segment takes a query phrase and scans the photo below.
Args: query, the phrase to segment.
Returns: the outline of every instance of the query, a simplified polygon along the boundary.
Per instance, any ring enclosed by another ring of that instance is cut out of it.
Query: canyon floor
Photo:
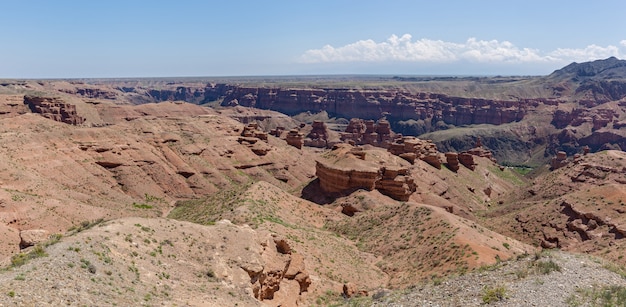
[[[445,80],[394,78],[390,80],[340,78],[295,80],[190,80],[1,80],[0,93],[0,306],[128,306],[135,305],[200,306],[425,306],[586,306],[624,304],[625,276],[626,153],[622,152],[626,101],[615,78],[575,83],[562,81],[578,70],[568,67],[548,77]],[[473,120],[483,121],[484,114],[497,114],[506,121],[510,113],[524,118],[498,124],[478,123],[445,126],[416,138],[394,132],[399,124],[380,107],[377,119],[339,117],[336,111],[353,109],[363,115],[391,101],[409,104],[422,114],[462,123],[471,112]],[[335,111],[310,109],[296,114],[277,113],[282,98],[316,107],[333,99]],[[610,59],[590,67],[617,69],[621,64]],[[371,104],[338,108],[339,101],[357,104],[362,97]],[[277,97],[271,108],[260,108],[269,102],[262,97]],[[474,109],[475,104],[488,104],[494,98],[493,107]],[[511,105],[511,94],[526,97]],[[512,105],[532,104],[513,112]],[[289,86],[298,90],[271,90]]]

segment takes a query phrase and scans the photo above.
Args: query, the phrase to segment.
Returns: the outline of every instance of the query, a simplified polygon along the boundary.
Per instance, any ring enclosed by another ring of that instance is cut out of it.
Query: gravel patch
[[[533,254],[517,260],[503,262],[490,267],[484,267],[466,275],[452,278],[436,284],[431,283],[406,290],[400,293],[396,292],[374,300],[372,306],[391,306],[395,307],[416,306],[476,306],[487,305],[483,300],[486,289],[505,289],[504,299],[488,303],[492,306],[590,306],[589,297],[584,295],[586,291],[605,286],[626,286],[626,279],[619,274],[605,268],[606,262],[584,255],[573,254],[560,251],[551,251],[543,254],[537,260]]]

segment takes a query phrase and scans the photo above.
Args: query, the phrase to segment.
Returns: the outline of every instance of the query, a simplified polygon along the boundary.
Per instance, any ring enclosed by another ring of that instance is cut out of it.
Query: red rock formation
[[[301,133],[296,129],[291,129],[288,133],[286,137],[286,142],[290,145],[295,147],[299,149],[301,149],[304,144],[304,135]]]
[[[56,121],[74,125],[79,125],[84,123],[85,119],[77,114],[75,105],[65,103],[59,98],[31,96],[24,96],[24,102],[30,109],[34,113],[40,114],[42,116]]]
[[[386,119],[381,119],[376,123],[372,120],[364,120],[356,118],[352,118],[346,128],[345,132],[340,134],[341,141],[348,142],[358,145],[365,145],[367,144],[385,148],[390,145],[395,135],[390,127],[390,123]]]
[[[316,174],[319,179],[322,190],[329,193],[341,193],[358,189],[372,190],[377,189],[382,193],[391,197],[397,200],[406,201],[416,189],[416,185],[411,177],[408,169],[400,165],[391,164],[387,165],[381,165],[378,162],[367,160],[367,152],[359,148],[352,148],[352,146],[345,144],[338,144],[332,153],[336,158],[330,161],[323,159],[317,161],[316,168]]]
[[[374,166],[356,166],[352,169],[346,168],[341,169],[329,164],[317,160],[316,167],[316,176],[320,179],[320,183],[323,190],[330,193],[337,193],[357,189],[374,190],[376,181],[380,178],[379,173],[379,169]]]
[[[480,138],[477,138],[477,139],[475,147],[469,150],[462,152],[473,156],[475,156],[482,157],[490,159],[492,162],[497,163],[497,162],[493,156],[492,152],[482,146],[482,142]],[[471,159],[466,157],[466,163],[473,164],[473,158]],[[469,168],[473,170],[473,168],[467,166],[461,159],[461,157],[458,158],[461,160],[461,164],[462,164]]]
[[[446,153],[445,154],[447,163],[447,167],[451,170],[455,172],[457,172],[459,168],[459,163],[458,154],[453,152],[448,152]]]
[[[255,123],[250,123],[246,126],[245,126],[241,134],[241,136],[246,137],[252,137],[257,138],[266,142],[267,142],[267,133],[260,130],[259,129],[257,124]]]
[[[255,123],[251,123],[244,127],[240,137],[238,139],[238,143],[246,145],[258,156],[263,156],[267,154],[271,150],[271,146],[268,145],[268,138],[267,133],[262,131],[258,130],[258,125]],[[258,142],[263,141],[265,142]]]
[[[458,161],[467,168],[473,171],[475,170],[476,165],[474,162],[473,155],[466,152],[463,152],[458,154]]]
[[[145,91],[144,95],[148,98],[153,101],[159,102],[168,101],[183,101],[200,104],[211,101],[216,100],[217,97],[213,96],[209,93],[205,93],[205,88],[200,88],[180,86],[174,89],[150,89]],[[216,87],[225,90],[226,85]]]
[[[399,156],[412,163],[418,158],[426,162],[439,170],[441,167],[441,163],[440,154],[435,144],[429,140],[424,140],[414,137],[403,137],[395,140],[395,142],[389,145],[388,151],[393,154]]]
[[[570,126],[576,127],[589,122],[592,126],[592,130],[597,130],[606,126],[614,120],[617,115],[615,110],[611,109],[598,109],[576,108],[569,112],[562,110],[556,110],[553,116],[552,124],[557,128],[561,129]]]
[[[567,153],[563,151],[560,151],[556,153],[556,157],[552,158],[550,162],[550,169],[555,170],[567,165],[568,161],[567,160]]]
[[[448,96],[444,94],[426,93],[411,93],[388,90],[311,89],[254,88],[221,86],[216,85],[212,88],[206,87],[206,92],[213,92],[212,96],[224,96],[223,105],[232,105],[253,106],[257,108],[274,110],[287,114],[296,114],[307,111],[314,112],[326,111],[341,117],[354,118],[379,118],[385,114],[389,114],[396,120],[416,119],[430,119],[434,122],[441,120],[448,124],[458,125],[481,124],[502,124],[521,120],[530,108],[535,108],[543,99],[522,99],[510,101],[457,97]]]
[[[43,242],[49,239],[49,235],[50,235],[49,231],[42,229],[31,229],[27,230],[23,230],[19,232],[20,240],[20,250]]]
[[[417,189],[413,179],[409,175],[408,169],[404,168],[398,168],[382,167],[382,177],[377,181],[375,186],[381,193],[389,196],[397,200],[403,201],[407,201],[412,193]]]
[[[273,129],[270,131],[270,135],[272,135],[276,137],[281,137],[282,133],[285,131],[285,127],[280,126]]]
[[[329,139],[329,134],[328,129],[325,123],[321,121],[314,121],[312,124],[312,129],[309,133],[304,140],[304,145],[306,146],[322,148],[327,148],[329,145],[328,141]]]
[[[112,90],[108,90],[101,88],[78,88],[74,89],[70,89],[60,90],[66,93],[73,94],[89,98],[98,99],[104,99],[113,100],[117,98],[117,92]]]
[[[551,169],[554,170],[555,170],[568,164],[567,156],[566,152],[562,151],[558,151],[556,157],[552,158],[551,163]]]

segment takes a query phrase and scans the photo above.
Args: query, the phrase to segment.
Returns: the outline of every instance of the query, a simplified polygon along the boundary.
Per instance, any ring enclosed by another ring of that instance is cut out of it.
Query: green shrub
[[[47,256],[47,254],[44,248],[40,245],[36,245],[33,249],[26,253],[20,253],[15,255],[11,257],[11,265],[12,267],[16,267],[21,266],[25,264],[30,260],[33,259]]]
[[[506,299],[507,297],[506,293],[507,291],[506,287],[502,286],[493,287],[487,286],[485,286],[482,291],[482,299],[483,303],[488,304],[494,303]]]
[[[153,207],[152,205],[141,203],[135,203],[135,202],[131,205],[133,205],[133,207],[141,209],[152,209]]]

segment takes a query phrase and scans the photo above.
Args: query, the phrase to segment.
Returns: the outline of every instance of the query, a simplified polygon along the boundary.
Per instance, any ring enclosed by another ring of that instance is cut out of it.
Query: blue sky
[[[487,1],[381,1],[353,0],[285,1],[281,0],[259,1],[150,1],[130,0],[84,1],[74,0],[18,1],[0,0],[0,78],[51,78],[286,75],[319,74],[510,75],[542,75],[575,61],[580,62],[614,56],[626,59],[626,0],[589,1]]]

